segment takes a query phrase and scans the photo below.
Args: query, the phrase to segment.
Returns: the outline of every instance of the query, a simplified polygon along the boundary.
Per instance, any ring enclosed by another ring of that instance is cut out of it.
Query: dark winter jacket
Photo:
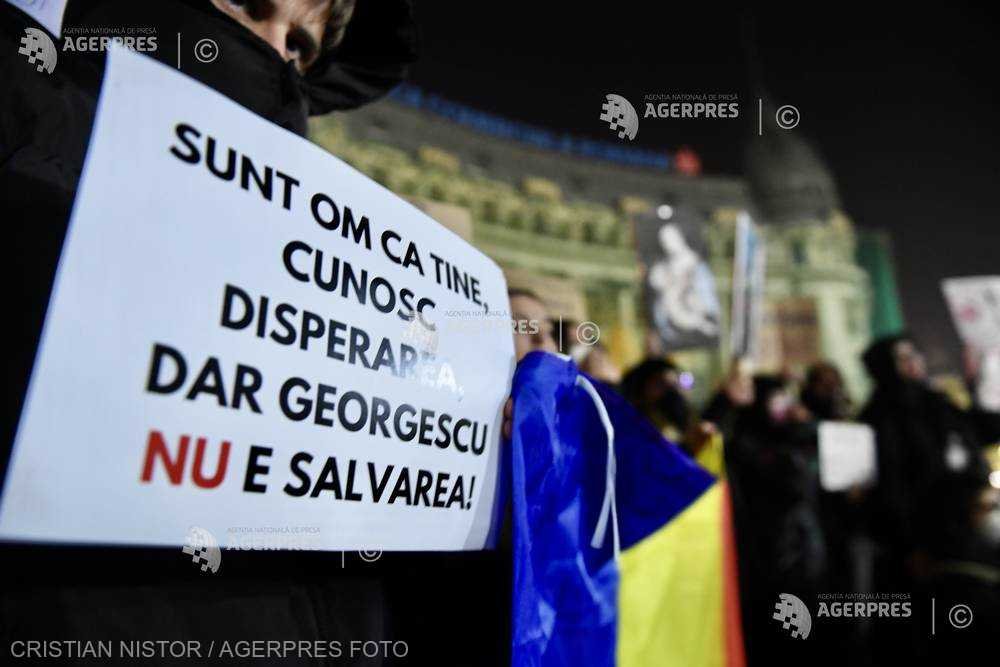
[[[349,640],[400,640],[408,643],[411,662],[448,664],[462,643],[444,640],[458,635],[478,644],[484,656],[504,656],[509,592],[503,585],[508,566],[496,552],[450,556],[386,554],[376,562],[365,562],[354,553],[225,551],[218,575],[201,572],[179,549],[90,547],[0,544],[0,636],[6,648],[13,639],[148,640],[247,640],[325,640],[343,643],[340,659],[289,661],[293,663],[379,664],[383,660],[347,654]],[[0,2],[0,218],[4,225],[7,278],[4,433],[0,449],[0,480],[4,476],[89,138],[103,71],[103,55],[60,51],[54,72],[41,73],[17,51],[26,27],[39,27],[7,3]],[[303,78],[261,40],[203,0],[98,0],[69,2],[64,26],[155,26],[159,45],[153,56],[171,66],[178,65],[177,33],[181,33],[181,69],[260,115],[301,134],[307,115],[357,107],[385,93],[401,79],[415,54],[415,32],[408,1],[360,0],[340,46],[320,59]],[[212,35],[225,55],[213,68],[189,56],[195,37]],[[477,604],[457,613],[461,600]]]

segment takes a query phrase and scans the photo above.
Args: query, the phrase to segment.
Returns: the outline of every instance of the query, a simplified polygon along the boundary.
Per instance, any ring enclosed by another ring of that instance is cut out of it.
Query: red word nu
[[[158,461],[162,467],[172,485],[180,485],[183,480],[190,448],[191,436],[185,435],[180,436],[176,453],[172,454],[166,440],[160,431],[152,430],[149,434],[140,481],[150,483]],[[204,468],[206,453],[208,446],[206,437],[196,437],[193,461],[189,472],[191,479],[196,486],[203,488],[214,488],[220,485],[225,477],[231,445],[229,441],[222,441],[215,466],[215,471],[210,477],[205,474]]]

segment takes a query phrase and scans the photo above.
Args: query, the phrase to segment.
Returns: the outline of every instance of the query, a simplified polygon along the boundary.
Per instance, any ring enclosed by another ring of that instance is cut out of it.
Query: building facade
[[[856,398],[866,389],[857,356],[869,340],[870,289],[867,274],[854,262],[855,240],[852,222],[841,209],[832,177],[810,147],[790,133],[772,129],[748,143],[746,178],[677,174],[646,156],[625,165],[613,155],[587,156],[561,150],[563,146],[516,140],[396,98],[348,114],[318,119],[311,128],[312,139],[394,192],[409,199],[493,258],[504,270],[512,287],[530,287],[544,298],[553,316],[596,323],[613,359],[625,369],[648,353],[642,267],[636,259],[634,228],[639,216],[664,204],[696,210],[705,222],[704,234],[724,313],[730,299],[736,219],[744,211],[761,224],[767,244],[766,301],[759,366],[765,370],[798,369],[813,359],[826,358],[840,365]],[[695,374],[695,398],[704,398],[730,363],[726,323],[717,349],[677,352],[678,360]]]

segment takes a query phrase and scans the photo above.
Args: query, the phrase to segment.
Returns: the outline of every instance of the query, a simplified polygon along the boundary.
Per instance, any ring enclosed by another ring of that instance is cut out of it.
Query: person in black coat
[[[864,354],[863,361],[876,386],[859,419],[875,429],[878,471],[877,482],[868,503],[873,538],[877,544],[874,584],[878,591],[910,593],[921,614],[932,611],[921,606],[934,597],[943,610],[957,603],[974,606],[977,622],[972,626],[949,638],[950,625],[940,621],[936,641],[930,641],[921,627],[885,626],[874,638],[877,657],[896,660],[930,653],[951,659],[991,644],[990,627],[996,623],[1000,572],[996,539],[984,530],[986,510],[981,502],[990,492],[984,448],[997,435],[988,428],[995,421],[980,409],[962,410],[928,384],[923,356],[912,339],[904,334],[875,341]]]
[[[722,425],[726,470],[733,506],[739,562],[741,603],[750,664],[770,664],[783,655],[789,639],[772,616],[779,593],[791,593],[805,600],[823,587],[826,574],[825,540],[818,513],[818,474],[816,450],[816,430],[810,414],[799,403],[784,378],[760,374],[754,378],[750,392],[721,391],[714,399],[707,414]]]
[[[873,393],[858,419],[872,426],[876,435],[878,478],[871,505],[876,532],[883,552],[880,580],[883,586],[908,586],[919,572],[929,549],[935,549],[934,522],[927,522],[925,507],[936,505],[935,516],[964,510],[947,505],[954,494],[936,495],[934,489],[954,486],[952,482],[959,478],[986,485],[988,471],[982,449],[989,441],[978,421],[928,385],[923,356],[909,336],[899,335],[878,340],[864,354],[864,363],[875,384]]]
[[[452,556],[385,554],[375,562],[365,562],[354,553],[225,550],[218,575],[202,574],[179,549],[95,547],[6,543],[0,546],[0,634],[6,652],[13,640],[203,640],[205,647],[211,640],[401,640],[407,642],[410,661],[427,664],[461,650],[455,635],[478,643],[481,657],[501,661],[510,639],[504,631],[509,592],[502,585],[507,566],[495,552]],[[262,117],[303,136],[309,116],[358,107],[385,94],[404,77],[416,54],[416,30],[408,0],[306,2],[331,8],[325,36],[307,62],[299,58],[301,47],[281,51],[264,28],[276,5],[303,4],[294,0],[268,0],[224,3],[190,0],[69,0],[63,24],[72,28],[138,26],[155,28],[159,47],[150,55],[217,90]],[[104,53],[60,51],[52,73],[41,73],[17,51],[25,29],[39,26],[6,2],[0,2],[0,218],[5,222],[8,284],[12,285],[6,327],[4,438],[0,446],[0,480],[6,469],[90,135],[104,67]],[[190,51],[195,36],[215,39],[223,56],[212,63],[199,63]],[[378,664],[381,659],[348,655],[346,648],[336,663]],[[462,614],[452,614],[459,598],[475,603]],[[182,54],[177,51],[175,34],[182,34]],[[324,662],[305,658],[291,662]]]
[[[63,25],[83,30],[127,26],[155,28],[158,48],[146,54],[183,71],[259,115],[302,136],[306,133],[308,116],[356,108],[382,96],[403,79],[416,56],[417,36],[408,0],[374,3],[333,0],[327,31],[334,33],[305,68],[252,30],[267,34],[266,21],[240,21],[204,0],[157,0],[153,1],[109,0],[81,2],[68,2]],[[7,264],[17,289],[9,308],[20,315],[8,323],[5,418],[7,448],[12,441],[77,185],[82,170],[103,74],[104,52],[59,51],[57,65],[51,73],[40,73],[18,51],[25,29],[36,25],[8,3],[0,3],[0,70],[4,93],[0,105],[0,216],[6,223]],[[201,64],[183,45],[179,55],[174,36],[212,35],[225,57]],[[345,15],[332,9],[346,4],[353,9]],[[240,3],[246,7],[275,3],[270,1]],[[0,465],[5,467],[7,456],[0,456]]]

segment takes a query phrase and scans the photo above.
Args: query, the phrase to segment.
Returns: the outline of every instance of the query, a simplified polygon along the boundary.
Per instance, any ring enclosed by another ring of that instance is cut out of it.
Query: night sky
[[[998,22],[985,9],[911,5],[905,15],[879,14],[832,5],[795,5],[738,13],[699,3],[705,10],[668,5],[659,11],[640,2],[566,3],[569,14],[539,9],[540,4],[427,2],[417,3],[417,19],[422,31],[422,55],[410,81],[429,91],[476,108],[557,131],[609,142],[618,139],[598,118],[605,93],[616,92],[633,101],[641,117],[640,101],[647,92],[738,93],[742,115],[738,120],[642,120],[634,147],[667,151],[688,145],[700,154],[707,174],[741,174],[745,140],[756,128],[754,82],[764,85],[775,104],[795,104],[803,116],[798,128],[827,161],[837,183],[844,207],[859,226],[888,229],[894,242],[897,273],[907,325],[924,345],[933,370],[957,369],[958,342],[938,286],[942,277],[1000,273],[1000,133],[997,128],[1000,79],[994,65]]]

